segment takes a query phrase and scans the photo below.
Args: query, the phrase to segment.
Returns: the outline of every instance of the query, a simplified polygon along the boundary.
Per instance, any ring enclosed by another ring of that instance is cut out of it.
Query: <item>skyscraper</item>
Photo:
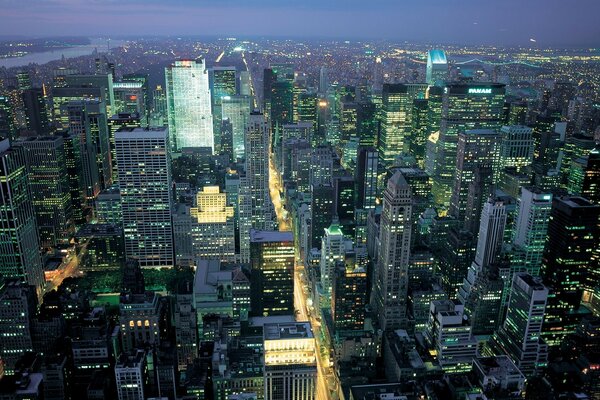
[[[222,101],[225,96],[235,96],[237,93],[237,73],[235,67],[214,67],[209,70],[211,99],[213,113],[214,133],[215,140],[214,138],[215,147],[220,149],[221,129],[221,122],[223,117],[222,112]]]
[[[121,130],[115,133],[115,142],[123,218],[125,241],[125,249],[127,257],[137,259],[142,267],[168,267],[174,265],[174,256],[171,220],[171,177],[168,129],[147,130],[139,128]]]
[[[456,161],[456,168],[450,206],[450,213],[459,220],[464,220],[467,210],[467,206],[469,190],[469,183],[473,181],[478,167],[490,167],[492,171],[493,176],[497,176],[499,169],[499,136],[494,130],[470,130],[459,133],[458,138]]]
[[[192,221],[192,242],[195,255],[196,258],[211,259],[218,259],[225,262],[230,261],[235,261],[235,251],[234,208],[227,205],[226,193],[219,193],[219,186],[208,186],[199,191],[196,196],[196,207],[192,207],[190,210]]]
[[[548,222],[551,214],[553,194],[540,190],[535,187],[521,187],[521,195],[518,200],[518,207],[516,219],[514,227],[514,237],[513,242],[520,254],[518,265],[514,266],[515,272],[526,272],[534,276],[538,276],[542,262],[542,258],[548,230]]]
[[[46,105],[46,101],[45,90],[41,88],[31,88],[23,91],[22,95],[27,125],[27,129],[35,132],[39,135],[44,135],[50,132],[49,114]]]
[[[171,148],[178,151],[186,147],[210,147],[214,151],[213,117],[211,111],[211,98],[208,75],[204,60],[186,60],[176,61],[170,66],[165,69],[165,74],[167,94],[168,120]]]
[[[102,189],[110,185],[112,177],[110,154],[110,148],[105,103],[94,100],[85,100],[83,101],[71,101],[63,106],[68,116],[68,124],[69,132],[78,137],[78,149],[81,165],[80,182],[86,206],[91,207],[95,199]]]
[[[446,80],[448,75],[448,65],[446,55],[444,51],[439,49],[433,49],[428,52],[427,60],[426,75],[426,80],[427,84],[431,86],[438,85],[442,86]]]
[[[0,141],[0,276],[7,278],[15,278],[30,285],[35,287],[38,296],[41,296],[42,286],[44,281],[36,221],[29,184],[25,155],[22,148],[11,147],[8,138]]]
[[[320,268],[320,273],[321,283],[324,292],[327,297],[331,296],[333,280],[336,270],[337,263],[344,261],[346,252],[346,245],[344,236],[340,227],[337,223],[332,223],[329,227],[324,230],[324,234],[322,238]]]
[[[503,168],[514,167],[518,173],[526,167],[530,166],[533,162],[534,148],[533,129],[525,126],[514,125],[510,126],[504,126],[501,128],[500,163]]]
[[[583,297],[585,292],[594,292],[599,279],[598,254],[598,245],[600,238],[600,205],[596,205],[581,197],[554,197],[552,205],[545,248],[542,260],[541,275],[545,285],[551,289],[544,319],[544,336],[549,346],[557,346],[566,335],[573,332],[579,320],[585,313],[585,308],[582,304]]]
[[[251,100],[249,96],[240,95],[238,96],[225,96],[220,100],[222,109],[222,117],[223,119],[227,118],[232,126],[232,134],[233,156],[234,160],[238,160],[245,159],[245,134],[251,111]]]
[[[459,133],[474,129],[499,129],[503,120],[503,112],[505,96],[505,86],[501,84],[451,83],[444,88],[442,100],[442,109],[440,130],[434,141],[435,151],[432,155],[434,159],[425,161],[432,166],[433,190],[435,202],[440,205],[449,205],[455,173],[458,138]]]
[[[2,342],[0,346],[0,357],[3,363],[3,372],[9,375],[13,375],[16,362],[27,352],[33,351],[33,347],[30,323],[34,316],[36,303],[35,298],[26,285],[18,279],[9,279],[4,282],[0,282],[0,331],[2,335]]]
[[[374,290],[374,302],[381,329],[398,329],[406,322],[408,285],[408,277],[411,231],[412,197],[410,187],[400,172],[396,172],[388,181],[384,195],[379,237],[380,241],[378,260],[374,276],[375,283]]]
[[[380,158],[384,166],[391,167],[396,157],[409,149],[408,137],[411,131],[410,120],[410,115],[412,107],[412,102],[409,95],[407,86],[402,84],[384,84],[383,89],[382,123],[378,149]]]
[[[294,245],[294,240],[292,232],[263,231],[251,230],[250,235],[251,285],[251,306],[252,314],[256,316],[283,315],[289,315],[293,313],[294,307],[294,268],[295,264]]]
[[[66,162],[64,138],[60,136],[43,136],[37,137],[24,138],[14,144],[23,148],[29,174],[29,181],[41,245],[47,249],[58,245],[67,243],[74,232],[73,214]]]
[[[495,351],[506,353],[526,376],[530,376],[537,370],[546,366],[547,360],[547,346],[541,338],[543,319],[549,292],[548,288],[544,286],[540,278],[524,273],[516,273],[512,280],[507,314],[504,323],[493,337],[491,343]]]
[[[259,230],[270,230],[273,224],[272,219],[272,206],[269,191],[269,126],[262,113],[253,112],[250,116],[246,130],[245,141],[246,163],[246,174],[249,187],[248,188],[251,198],[252,228]]]

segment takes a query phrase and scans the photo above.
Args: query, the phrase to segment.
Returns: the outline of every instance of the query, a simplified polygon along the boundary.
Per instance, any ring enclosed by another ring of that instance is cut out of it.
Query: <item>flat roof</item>
[[[310,322],[295,322],[291,323],[264,324],[264,340],[276,340],[299,339],[314,338]]]
[[[250,230],[250,238],[251,242],[260,242],[258,243],[267,242],[293,242],[294,239],[292,231],[268,231]]]

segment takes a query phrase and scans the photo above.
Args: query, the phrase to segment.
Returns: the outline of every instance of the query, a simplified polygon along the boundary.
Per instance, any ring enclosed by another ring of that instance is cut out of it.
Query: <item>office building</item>
[[[252,314],[256,316],[285,315],[293,314],[294,306],[294,269],[295,265],[294,240],[292,232],[261,231],[252,230],[250,234],[251,288],[251,306]]]
[[[149,109],[149,102],[147,76],[139,76],[138,79],[132,77],[128,78],[124,77],[122,81],[113,83],[115,106],[112,111],[112,115],[127,114],[134,115],[138,115],[140,124],[145,127],[148,125]]]
[[[514,268],[516,272],[526,272],[534,276],[538,276],[542,264],[542,260],[548,229],[548,223],[551,213],[553,195],[549,192],[540,190],[535,187],[523,187],[518,202],[517,216],[514,225],[514,234],[513,243],[517,248],[521,255],[521,259],[518,265]]]
[[[540,278],[532,276],[527,273],[518,273],[513,276],[506,319],[490,342],[495,351],[505,353],[528,378],[537,371],[545,367],[547,362],[547,346],[541,337],[545,310],[549,292],[548,288],[544,286]]]
[[[8,375],[14,375],[17,361],[27,352],[33,352],[33,346],[30,322],[34,316],[36,303],[35,300],[35,293],[30,292],[30,289],[18,279],[7,279],[0,284],[0,331],[2,338],[0,349],[0,359],[2,359],[4,373]]]
[[[231,261],[235,261],[235,249],[234,208],[227,205],[226,193],[221,193],[218,186],[208,186],[199,191],[196,196],[196,206],[190,209],[190,217],[192,218],[191,235],[193,250],[195,258],[208,259],[218,259],[224,262]]]
[[[64,139],[60,136],[26,137],[13,144],[23,148],[27,164],[27,168],[29,175],[29,183],[38,229],[40,244],[45,248],[52,248],[58,245],[67,243],[74,231],[73,213],[69,188]]]
[[[126,293],[121,295],[119,306],[119,322],[123,348],[125,352],[132,353],[137,349],[141,349],[147,346],[154,346],[159,347],[160,343],[161,321],[162,319],[163,307],[159,293],[147,292],[140,294],[134,294]]]
[[[449,205],[455,174],[458,139],[459,133],[475,129],[498,129],[502,126],[505,95],[505,87],[501,84],[450,83],[446,85],[442,95],[441,112],[441,120],[439,134],[434,134],[428,138],[435,150],[432,154],[428,154],[426,165],[430,163],[433,181],[433,193],[436,204],[442,205]]]
[[[24,149],[10,146],[9,139],[0,140],[0,186],[1,190],[0,205],[0,276],[7,278],[15,278],[30,285],[35,287],[38,296],[40,297],[44,280],[35,212],[33,205],[28,176]]]
[[[335,334],[342,336],[349,331],[359,331],[364,329],[366,307],[368,300],[367,295],[368,291],[366,266],[361,265],[357,261],[355,254],[347,254],[341,262],[336,263],[334,276],[333,276],[331,300],[331,313],[333,321]]]
[[[265,324],[263,329],[264,367],[265,400],[312,400],[316,397],[317,367],[317,351],[315,339],[309,322],[295,322],[297,323]]]
[[[78,255],[80,270],[85,271],[118,271],[122,269],[125,263],[125,256],[123,230],[121,227],[109,224],[86,224],[80,228],[75,237],[75,242],[83,248],[82,252]]]
[[[209,70],[209,77],[214,128],[215,146],[220,151],[221,135],[221,124],[223,119],[222,108],[223,99],[228,96],[234,96],[238,93],[237,86],[237,73],[235,67],[219,67],[215,66]]]
[[[346,241],[339,224],[333,222],[329,227],[325,229],[322,238],[320,268],[320,283],[327,298],[330,298],[333,284],[334,276],[336,272],[337,264],[344,261],[346,252]]]
[[[600,278],[598,264],[598,242],[600,238],[600,206],[580,197],[554,197],[548,227],[548,231],[545,249],[542,258],[541,274],[544,284],[550,288],[550,293],[544,318],[544,337],[549,346],[559,345],[566,335],[573,332],[577,324],[585,313],[585,307],[582,303],[584,296],[593,297],[596,291],[597,283]]]
[[[115,133],[115,141],[125,240],[126,257],[137,259],[142,267],[168,267],[174,265],[174,253],[172,236],[171,217],[172,196],[168,133],[167,128],[148,130],[137,128],[130,130],[123,130]]]
[[[431,303],[429,320],[425,332],[425,338],[430,347],[435,353],[437,361],[445,372],[449,374],[456,373],[467,372],[471,370],[473,360],[476,356],[477,348],[477,341],[472,335],[471,326],[468,320],[464,315],[464,308],[463,304],[456,300],[436,300]]]
[[[4,138],[8,138],[12,139],[16,137],[16,128],[14,118],[14,112],[12,103],[9,96],[0,95],[0,137]]]
[[[208,74],[204,59],[184,60],[176,61],[170,66],[165,69],[168,115],[169,136],[171,149],[178,151],[187,147],[209,147],[214,152],[213,118],[211,111],[211,97]]]
[[[399,328],[406,323],[408,284],[408,276],[411,233],[412,199],[411,190],[405,179],[400,172],[396,172],[388,181],[383,197],[383,209],[381,218],[379,238],[380,242],[374,278],[375,283],[373,297],[373,301],[381,329],[393,330]]]
[[[227,119],[231,123],[232,135],[233,159],[236,160],[241,160],[245,159],[245,134],[251,111],[251,100],[249,96],[239,95],[237,96],[225,96],[220,100],[221,104],[221,112],[223,120]]]
[[[459,220],[464,220],[467,212],[466,208],[469,194],[469,183],[473,181],[478,168],[487,167],[491,168],[492,174],[492,183],[497,182],[494,177],[498,176],[500,168],[499,152],[500,136],[493,130],[485,130],[470,130],[458,133],[458,139],[456,161],[456,168],[450,206],[450,214]]]
[[[311,248],[320,248],[321,244],[321,240],[324,234],[325,229],[329,227],[333,220],[335,215],[334,202],[334,188],[330,185],[320,185],[311,186],[311,203],[310,207],[311,219],[310,244]]]
[[[412,100],[410,95],[408,86],[401,84],[384,84],[383,89],[383,100],[381,130],[378,150],[381,163],[386,167],[392,166],[397,156],[409,150],[409,136],[412,129],[410,115],[412,111]]]
[[[426,81],[428,85],[432,86],[436,85],[441,86],[444,84],[447,79],[448,73],[448,65],[446,55],[444,51],[439,49],[434,49],[429,51],[427,56],[426,77]]]
[[[148,367],[146,363],[146,354],[144,350],[139,350],[132,355],[123,354],[117,362],[114,368],[115,380],[117,391],[118,400],[146,400],[145,393],[148,383]]]
[[[112,185],[101,192],[96,199],[95,209],[97,222],[101,223],[110,224],[121,227],[123,222],[120,191],[118,185]]]
[[[122,128],[136,128],[141,127],[142,122],[139,113],[119,113],[108,118],[108,129],[110,153],[112,181],[113,185],[118,184],[118,178],[117,161],[115,145],[115,133]]]
[[[534,150],[533,129],[528,127],[517,125],[503,126],[500,131],[501,138],[500,151],[500,164],[502,168],[514,168],[518,172],[522,171],[533,163]]]
[[[253,229],[262,230],[269,230],[273,227],[272,214],[272,206],[269,191],[269,126],[262,113],[253,112],[250,116],[246,130],[245,144],[246,160],[246,174],[248,185],[249,194],[251,197],[251,221]]]
[[[31,88],[23,91],[22,96],[25,114],[27,125],[27,129],[34,132],[38,135],[45,135],[49,133],[51,129],[49,119],[49,115],[46,102],[45,88]]]

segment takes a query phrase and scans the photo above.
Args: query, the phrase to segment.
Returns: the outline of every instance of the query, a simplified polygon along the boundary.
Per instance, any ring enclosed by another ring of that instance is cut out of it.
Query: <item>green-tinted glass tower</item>
[[[488,84],[454,83],[447,85],[444,89],[442,105],[442,113],[439,136],[430,139],[436,147],[434,159],[431,163],[433,168],[433,192],[435,202],[441,206],[449,206],[455,172],[458,138],[459,133],[474,129],[499,129],[503,122],[503,112],[505,96],[505,86],[501,84]]]
[[[36,220],[29,183],[25,155],[23,149],[18,147],[11,147],[8,138],[0,142],[0,276],[7,278],[16,278],[23,282],[35,287],[37,294],[41,295],[44,280]]]

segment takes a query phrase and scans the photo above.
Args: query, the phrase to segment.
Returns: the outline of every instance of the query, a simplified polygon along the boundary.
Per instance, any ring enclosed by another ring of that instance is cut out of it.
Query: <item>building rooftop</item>
[[[294,323],[288,323],[266,324],[264,326],[264,340],[276,340],[297,339],[314,338],[310,322],[296,322]]]
[[[251,230],[250,235],[250,241],[256,243],[279,242],[294,242],[293,233],[290,231],[265,231]]]
[[[428,54],[428,58],[431,62],[433,64],[447,64],[447,59],[446,55],[444,51],[439,49],[431,49]]]

